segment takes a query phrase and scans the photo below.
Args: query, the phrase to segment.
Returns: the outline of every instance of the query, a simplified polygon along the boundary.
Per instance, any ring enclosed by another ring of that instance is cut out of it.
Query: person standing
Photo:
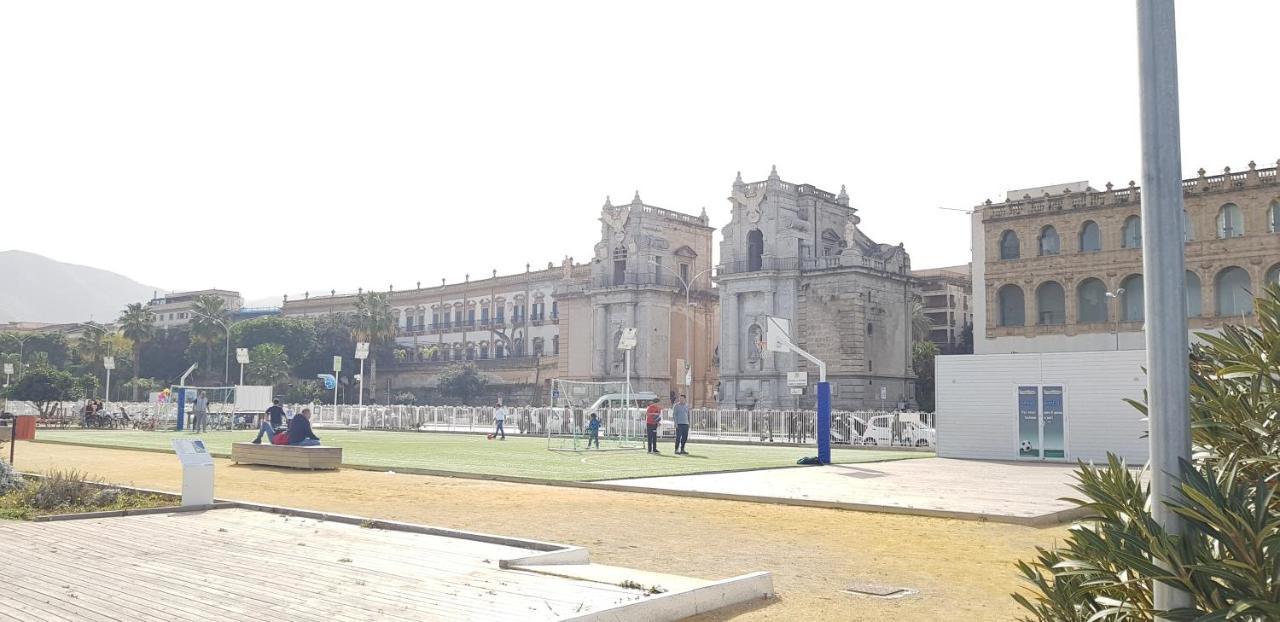
[[[275,399],[272,406],[265,411],[259,426],[258,436],[251,442],[255,444],[260,444],[264,434],[267,438],[269,443],[277,430],[283,426],[285,421],[285,413],[282,407],[279,399]]]
[[[689,408],[686,395],[681,394],[673,408],[673,418],[676,425],[675,450],[675,454],[680,455],[688,455],[686,448],[690,426],[690,421]]]
[[[194,433],[207,432],[208,406],[208,399],[203,391],[197,393],[193,410],[194,416]]]
[[[507,415],[507,411],[500,400],[493,414],[494,418],[495,426],[494,436],[499,438],[499,440],[505,440],[504,422]]]
[[[646,420],[647,452],[653,454],[659,454],[660,452],[657,447],[657,434],[661,419],[662,410],[658,398],[654,398],[646,410]]]
[[[587,426],[588,432],[587,443],[587,447],[589,450],[594,442],[596,450],[600,450],[599,441],[599,433],[601,425],[601,422],[596,413],[590,413],[590,419]]]

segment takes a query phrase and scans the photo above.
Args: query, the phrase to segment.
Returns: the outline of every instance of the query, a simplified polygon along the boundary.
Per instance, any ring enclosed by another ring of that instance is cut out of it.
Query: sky
[[[567,255],[586,262],[600,234],[599,211],[606,197],[625,203],[638,190],[647,204],[697,214],[704,206],[716,228],[728,223],[730,184],[739,170],[747,181],[763,180],[775,164],[782,179],[835,191],[845,183],[867,233],[878,242],[905,244],[916,269],[968,262],[968,220],[961,211],[1013,189],[1082,180],[1123,185],[1140,177],[1135,3],[1110,0],[1066,2],[342,2],[244,2],[7,2],[0,11],[0,250],[14,248],[118,272],[160,289],[236,288],[251,300],[319,292],[413,287],[558,263]],[[1280,155],[1275,37],[1280,1],[1177,2],[1184,172],[1273,166]]]

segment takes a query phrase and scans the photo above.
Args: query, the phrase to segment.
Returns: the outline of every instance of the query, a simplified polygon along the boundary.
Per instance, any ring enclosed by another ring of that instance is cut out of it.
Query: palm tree
[[[202,344],[205,348],[205,370],[213,370],[213,348],[215,344],[224,344],[224,325],[227,319],[227,314],[223,299],[216,296],[206,294],[196,298],[193,305],[193,318],[191,324],[191,343],[196,344]]]
[[[912,304],[912,311],[911,322],[913,337],[913,341],[924,341],[929,339],[929,335],[933,326],[932,320],[926,315],[924,305],[918,300]]]
[[[132,341],[133,385],[133,400],[138,402],[138,394],[141,350],[144,342],[149,341],[155,334],[154,314],[148,306],[141,303],[134,303],[128,305],[118,319],[123,335]]]
[[[376,374],[378,355],[382,353],[388,343],[393,343],[396,333],[396,318],[389,302],[388,295],[383,293],[371,292],[357,296],[355,303],[354,327],[352,333],[356,340],[370,343],[370,383],[376,396]]]

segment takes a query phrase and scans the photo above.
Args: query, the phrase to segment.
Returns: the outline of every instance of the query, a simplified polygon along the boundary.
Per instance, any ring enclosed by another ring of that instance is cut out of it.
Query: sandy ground
[[[1020,588],[1013,561],[1032,557],[1034,545],[1047,545],[1064,536],[1065,528],[1039,529],[989,523],[785,506],[349,470],[337,472],[304,472],[235,465],[217,460],[217,496],[224,498],[335,512],[575,544],[589,548],[593,561],[655,571],[717,579],[760,570],[773,571],[778,598],[768,602],[700,617],[698,622],[785,620],[1012,620],[1021,613],[1008,594]],[[113,482],[167,490],[180,489],[180,467],[173,455],[48,444],[18,443],[16,464],[24,472],[71,467]],[[839,591],[855,580],[918,589],[920,594],[890,602],[844,594]]]

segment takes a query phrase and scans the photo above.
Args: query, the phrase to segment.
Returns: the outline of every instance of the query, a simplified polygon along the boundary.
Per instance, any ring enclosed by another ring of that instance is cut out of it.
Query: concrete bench
[[[231,460],[236,463],[254,464],[304,469],[338,469],[342,461],[342,451],[341,447],[319,446],[299,446],[263,444],[256,444],[248,442],[237,442],[232,445]]]

